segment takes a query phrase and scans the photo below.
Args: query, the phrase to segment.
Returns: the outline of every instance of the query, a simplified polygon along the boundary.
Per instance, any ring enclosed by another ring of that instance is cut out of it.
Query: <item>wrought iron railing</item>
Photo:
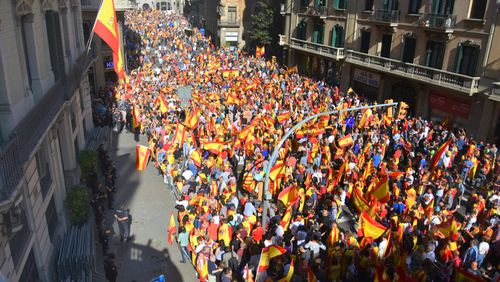
[[[240,22],[236,19],[230,19],[226,20],[218,20],[218,26],[233,27],[238,27],[240,26]]]
[[[400,14],[400,10],[374,10],[372,17],[372,20],[380,22],[385,22],[395,24],[399,23]]]
[[[419,22],[420,26],[431,28],[442,29],[451,30],[449,29],[454,29],[456,25],[456,15],[448,15],[428,14],[424,14],[420,17]]]
[[[15,190],[23,174],[23,167],[33,153],[38,143],[57,116],[59,111],[67,100],[71,99],[79,85],[83,76],[92,62],[95,60],[96,56],[95,48],[91,48],[88,54],[86,52],[82,53],[75,65],[68,74],[57,81],[34,107],[20,122],[12,132],[9,137],[8,141],[0,146],[0,201],[8,200]]]
[[[304,51],[309,51],[318,54],[330,57],[334,59],[339,60],[344,58],[344,48],[334,47],[326,45],[310,42],[294,38],[291,39],[290,47],[298,49],[302,49]]]
[[[391,59],[368,54],[350,50],[346,50],[345,54],[345,58],[347,62],[388,72],[404,77],[422,81],[461,91],[471,95],[478,91],[480,77],[472,77],[442,70],[404,62]]]

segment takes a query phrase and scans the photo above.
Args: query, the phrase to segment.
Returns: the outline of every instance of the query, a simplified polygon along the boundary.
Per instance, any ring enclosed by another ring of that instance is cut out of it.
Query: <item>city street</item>
[[[170,211],[174,210],[175,200],[172,194],[165,187],[162,177],[157,176],[157,172],[151,162],[145,171],[140,172],[135,169],[135,146],[134,135],[124,132],[118,136],[114,131],[111,147],[109,151],[117,168],[117,175],[115,208],[129,208],[132,216],[131,234],[132,240],[126,243],[120,243],[118,227],[112,215],[112,211],[108,211],[108,218],[113,224],[115,235],[110,246],[110,252],[116,254],[116,263],[118,270],[118,276],[117,281],[149,281],[161,274],[165,275],[166,281],[193,281],[197,278],[193,266],[188,263],[184,264],[180,263],[181,256],[176,244],[168,245],[167,238],[167,233]],[[100,273],[94,276],[94,281],[105,281],[102,263],[101,247],[96,239],[96,269]],[[146,138],[143,134],[140,140],[141,144],[146,145]]]

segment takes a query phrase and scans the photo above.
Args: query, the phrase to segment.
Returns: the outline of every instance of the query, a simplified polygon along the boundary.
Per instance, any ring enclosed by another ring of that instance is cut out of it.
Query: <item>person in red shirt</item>
[[[211,239],[211,240],[216,241],[218,240],[218,224],[215,224],[213,219],[211,219],[210,222],[209,227],[208,225],[207,232],[208,234]]]
[[[262,227],[260,222],[256,222],[255,227],[251,234],[253,239],[256,241],[254,242],[260,242],[262,240],[264,231]]]

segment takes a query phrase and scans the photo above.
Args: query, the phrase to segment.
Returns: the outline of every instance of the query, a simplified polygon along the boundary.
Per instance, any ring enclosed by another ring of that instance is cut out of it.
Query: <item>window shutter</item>
[[[336,27],[332,28],[331,37],[331,45],[332,47],[336,47],[336,28],[334,28]]]
[[[463,56],[463,45],[461,42],[457,47],[456,52],[454,66],[454,70],[456,73],[460,73],[460,69]]]

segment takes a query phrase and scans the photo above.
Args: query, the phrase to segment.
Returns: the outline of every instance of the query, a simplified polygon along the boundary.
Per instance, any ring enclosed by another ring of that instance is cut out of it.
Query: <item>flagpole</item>
[[[86,45],[86,54],[88,54],[90,50],[92,40],[93,40],[94,31],[97,21],[98,18],[101,11],[102,5],[104,0],[101,0],[99,5],[99,9],[94,22],[89,39]]]

